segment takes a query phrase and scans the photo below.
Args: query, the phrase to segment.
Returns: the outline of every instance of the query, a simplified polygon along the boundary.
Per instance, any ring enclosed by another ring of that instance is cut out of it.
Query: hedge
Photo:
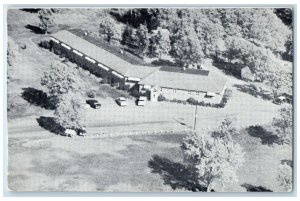
[[[216,104],[217,103],[206,103],[203,101],[198,101],[191,97],[185,101],[176,99],[170,100],[169,100],[162,95],[160,94],[158,97],[158,101],[166,101],[170,102],[181,103],[185,104],[188,103],[192,105],[196,105],[206,107],[223,108],[224,108],[227,103],[230,96],[230,92],[232,91],[226,90],[224,93],[224,95],[220,103]]]

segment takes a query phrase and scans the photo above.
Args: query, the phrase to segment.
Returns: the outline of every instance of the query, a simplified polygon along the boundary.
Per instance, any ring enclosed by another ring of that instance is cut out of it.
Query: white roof
[[[145,96],[141,96],[140,95],[139,100],[146,101],[147,99],[147,97]]]

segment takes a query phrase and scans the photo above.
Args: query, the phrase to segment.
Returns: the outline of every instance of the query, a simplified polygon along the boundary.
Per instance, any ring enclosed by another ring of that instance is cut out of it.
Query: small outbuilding
[[[241,78],[246,81],[254,81],[255,79],[255,77],[252,72],[248,66],[245,66],[245,67],[241,69]]]

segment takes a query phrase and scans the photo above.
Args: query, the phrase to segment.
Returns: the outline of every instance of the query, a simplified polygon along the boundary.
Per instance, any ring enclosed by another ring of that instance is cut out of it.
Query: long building
[[[51,35],[51,39],[53,42],[53,49],[66,56],[98,76],[105,77],[109,83],[114,83],[121,87],[127,86],[130,88],[137,85],[140,92],[150,91],[150,100],[155,102],[160,95],[162,95],[168,99],[186,100],[191,97],[199,101],[214,103],[219,103],[223,97],[226,86],[226,80],[224,76],[209,71],[190,69],[184,70],[174,70],[179,68],[169,67],[151,67],[134,65],[109,52],[66,30],[63,30]]]

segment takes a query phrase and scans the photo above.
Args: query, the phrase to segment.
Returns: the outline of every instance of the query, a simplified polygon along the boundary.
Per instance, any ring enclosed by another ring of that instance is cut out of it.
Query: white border
[[[253,5],[257,6],[265,4],[297,4],[297,0],[256,0],[241,2],[242,1],[232,0],[223,1],[203,0],[199,1],[195,0],[186,0],[182,1],[174,0],[169,1],[163,0],[152,0],[142,1],[127,0],[126,3],[129,4],[136,4],[145,3],[149,5],[170,4],[185,4],[183,6],[189,4],[207,4],[204,6],[212,6],[213,4],[217,4],[222,5],[219,7],[232,7],[235,5],[227,5],[230,4],[234,4],[239,5],[244,4],[246,8],[246,6]],[[7,0],[3,0],[1,4],[23,4],[24,8],[25,4],[45,4],[49,3],[58,5],[61,4],[100,4],[111,4],[106,7],[113,7],[112,4],[118,4],[124,5],[124,1],[120,0],[111,0],[107,3],[101,1],[93,0],[87,0],[83,1],[77,0],[55,0],[42,2],[39,0],[13,0],[9,1]],[[294,197],[283,198],[281,197],[268,197],[258,198],[248,197],[244,197],[243,200],[276,200],[295,200],[298,198]],[[6,98],[2,95],[6,94],[6,89],[0,91],[1,101],[1,105],[0,110],[2,114],[6,114]],[[0,86],[2,90],[5,85],[6,79],[6,70],[4,67],[2,72],[1,70],[1,79]],[[213,197],[208,199],[216,200],[218,199],[227,200],[240,200],[239,197]],[[32,198],[28,197],[22,198],[11,197],[4,199],[13,200],[39,200],[42,198]],[[167,201],[170,200],[174,201],[181,200],[183,197],[171,198],[154,198],[155,199]],[[60,200],[80,200],[83,198],[81,197],[66,198],[62,197],[60,198],[54,198]],[[138,200],[142,199],[137,197],[133,198],[125,198],[120,198],[125,201],[134,200]],[[4,15],[3,11],[4,7],[3,6],[0,8],[1,12],[1,22],[4,22]],[[195,200],[205,200],[208,198],[202,197],[194,197],[188,199]],[[0,51],[1,55],[7,55],[3,52],[6,45],[3,45]],[[3,116],[1,116],[0,125],[1,128],[4,128],[3,120]],[[1,36],[4,40],[4,33],[3,26],[1,26]],[[102,196],[101,200],[115,200],[118,198],[103,198]],[[2,64],[6,64],[5,57],[1,57]],[[3,170],[3,155],[1,155],[1,166]],[[42,200],[54,200],[50,197],[46,197]],[[90,200],[99,200],[99,198],[87,198]],[[3,189],[3,183],[0,182],[1,192]],[[144,196],[143,200],[148,200],[153,198],[146,198]],[[297,154],[297,161],[299,161],[299,154]],[[297,22],[297,27],[299,27],[299,19]],[[298,51],[297,53],[297,58],[300,58]],[[3,147],[3,142],[1,139],[1,146]],[[1,178],[3,182],[3,176],[1,172]],[[299,35],[299,32],[297,32],[297,39]],[[297,144],[299,144],[299,136],[298,138]],[[297,87],[299,90],[299,86],[297,82]],[[218,196],[218,194],[214,194],[213,196]],[[299,184],[297,190],[299,192]],[[295,76],[298,76],[298,70],[297,73]],[[129,7],[134,5],[128,5]],[[252,194],[248,194],[249,197]],[[298,119],[297,121],[297,126],[298,125]],[[139,196],[140,194],[134,195]],[[6,179],[6,175],[4,178]],[[5,44],[7,43],[0,43]]]

